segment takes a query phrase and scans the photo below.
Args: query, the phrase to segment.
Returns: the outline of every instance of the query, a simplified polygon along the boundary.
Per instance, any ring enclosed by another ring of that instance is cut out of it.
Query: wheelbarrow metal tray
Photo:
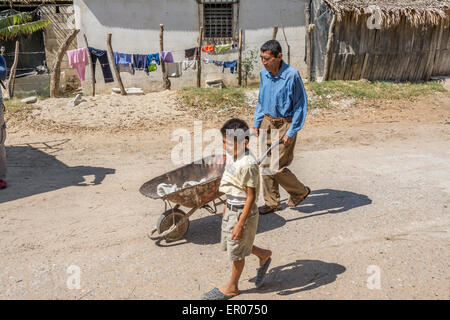
[[[202,159],[199,163],[194,162],[157,177],[143,184],[139,191],[144,195],[153,199],[158,199],[167,200],[188,208],[197,208],[217,198],[222,194],[218,190],[225,165],[224,160],[222,156],[211,156]],[[199,181],[206,177],[206,181],[200,184],[181,189],[175,192],[166,195],[162,197],[157,194],[157,186],[162,183],[171,184],[175,184],[181,187],[185,181]]]

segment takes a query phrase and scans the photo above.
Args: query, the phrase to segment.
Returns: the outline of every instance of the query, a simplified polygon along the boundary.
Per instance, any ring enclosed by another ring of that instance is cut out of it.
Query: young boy
[[[239,294],[238,283],[245,264],[245,257],[252,253],[259,258],[259,266],[256,278],[256,288],[261,286],[271,261],[271,251],[259,248],[253,245],[257,229],[259,214],[256,202],[259,191],[259,168],[256,161],[247,148],[249,141],[249,127],[245,121],[238,119],[231,119],[226,122],[221,130],[225,150],[227,154],[226,167],[218,190],[226,194],[227,202],[223,213],[221,238],[222,250],[227,251],[232,263],[231,278],[227,284],[220,288],[215,288],[201,296],[201,300],[224,300],[229,299]]]

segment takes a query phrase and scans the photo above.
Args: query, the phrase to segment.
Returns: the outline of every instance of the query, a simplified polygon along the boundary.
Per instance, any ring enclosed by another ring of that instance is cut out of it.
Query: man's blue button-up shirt
[[[287,117],[292,116],[292,123],[286,134],[288,136],[293,138],[298,131],[303,127],[307,112],[307,98],[303,83],[298,71],[294,68],[282,61],[279,71],[275,77],[264,68],[260,73],[260,86],[258,102],[254,115],[254,128],[259,128],[265,115],[273,117]]]

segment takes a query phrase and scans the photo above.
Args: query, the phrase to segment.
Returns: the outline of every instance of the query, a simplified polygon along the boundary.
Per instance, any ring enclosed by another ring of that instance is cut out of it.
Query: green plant
[[[0,40],[9,40],[14,38],[20,35],[28,35],[33,33],[46,27],[51,22],[47,20],[32,21],[33,17],[30,13],[24,12],[0,19]]]
[[[254,69],[254,65],[257,61],[258,57],[258,50],[256,49],[251,49],[246,51],[242,60],[242,74],[245,85],[246,88],[247,86],[248,78],[251,76]]]

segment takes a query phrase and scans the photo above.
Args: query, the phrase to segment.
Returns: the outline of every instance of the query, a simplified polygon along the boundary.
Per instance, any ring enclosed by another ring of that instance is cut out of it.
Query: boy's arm
[[[247,194],[246,203],[245,203],[243,211],[236,225],[233,229],[232,234],[232,240],[239,240],[242,238],[243,230],[245,223],[247,220],[250,214],[252,208],[255,201],[256,195],[256,189],[252,187],[246,187]]]

